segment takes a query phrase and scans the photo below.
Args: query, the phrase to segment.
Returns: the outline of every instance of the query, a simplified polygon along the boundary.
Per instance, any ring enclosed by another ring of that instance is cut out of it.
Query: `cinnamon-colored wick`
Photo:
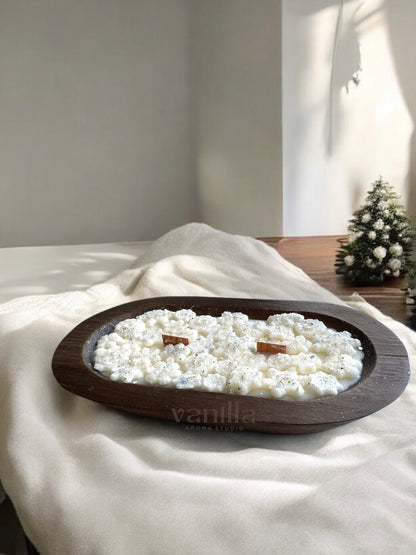
[[[175,345],[179,343],[183,343],[183,344],[188,346],[189,342],[188,338],[170,335],[162,334],[162,337],[164,345],[166,345],[170,344]]]
[[[287,350],[287,349],[286,345],[276,344],[275,343],[263,342],[258,341],[257,344],[257,352],[265,353],[269,353],[273,354],[280,353],[286,354]]]

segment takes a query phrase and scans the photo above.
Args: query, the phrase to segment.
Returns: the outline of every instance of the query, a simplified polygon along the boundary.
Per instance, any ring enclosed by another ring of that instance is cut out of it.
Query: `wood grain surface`
[[[280,253],[284,258],[303,270],[318,283],[339,297],[344,297],[357,292],[367,301],[387,315],[403,323],[407,324],[411,311],[409,305],[406,305],[405,294],[405,280],[401,278],[394,278],[382,285],[369,287],[352,285],[345,277],[335,273],[335,256],[340,245],[339,240],[345,239],[345,236],[311,236],[307,237],[262,237],[261,240],[267,243]]]
[[[364,314],[352,309],[332,304],[307,302],[203,297],[160,297],[124,304],[100,313],[86,320],[69,333],[56,349],[52,362],[53,373],[60,384],[72,393],[117,409],[140,415],[185,423],[230,429],[247,430],[271,433],[295,434],[317,432],[341,425],[369,415],[394,401],[406,387],[410,372],[406,350],[398,338],[387,328],[377,321]],[[340,331],[347,330],[360,340],[364,351],[363,370],[361,379],[349,389],[335,396],[329,396],[309,401],[285,401],[277,399],[190,390],[115,382],[101,375],[93,369],[93,353],[98,339],[103,335],[110,333],[118,322],[158,308],[173,310],[191,308],[198,314],[220,315],[225,310],[243,312],[253,319],[267,319],[272,313],[297,312],[308,318],[318,318],[328,326]]]

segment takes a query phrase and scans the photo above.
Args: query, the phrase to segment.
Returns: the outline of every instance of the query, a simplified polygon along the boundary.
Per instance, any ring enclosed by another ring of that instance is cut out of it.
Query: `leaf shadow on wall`
[[[412,122],[412,133],[409,142],[407,183],[407,197],[406,202],[408,215],[416,226],[416,140],[414,126],[416,115],[416,81],[414,67],[414,61],[416,57],[416,42],[414,36],[414,22],[416,18],[416,3],[412,0],[401,0],[399,10],[394,2],[385,2],[384,7],[392,54],[402,95]]]
[[[329,61],[330,67],[330,76],[328,100],[327,123],[325,127],[327,130],[327,153],[330,157],[336,149],[338,137],[342,136],[342,129],[343,125],[342,118],[343,113],[340,106],[341,98],[341,93],[343,89],[349,94],[351,86],[357,86],[359,83],[359,74],[361,70],[361,53],[356,19],[361,5],[356,8],[351,15],[347,15],[344,2],[340,2],[335,26],[333,43]]]

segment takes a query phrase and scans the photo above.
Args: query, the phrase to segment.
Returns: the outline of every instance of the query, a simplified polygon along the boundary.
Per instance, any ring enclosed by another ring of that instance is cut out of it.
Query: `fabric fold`
[[[147,419],[125,414],[68,393],[57,384],[51,372],[51,357],[60,340],[77,324],[93,314],[122,303],[155,296],[184,295],[267,298],[344,303],[259,240],[228,234],[195,222],[181,227],[160,238],[129,268],[112,279],[83,291],[17,299],[0,307],[0,479],[13,502],[26,533],[42,554],[116,553],[201,554],[298,553],[300,549],[310,553],[386,553],[413,553],[416,547],[415,515],[416,451],[415,431],[416,385],[413,376],[406,390],[396,402],[375,414],[339,428],[305,436],[279,436],[242,432],[220,432],[191,429],[184,424]],[[415,333],[404,326],[388,319],[356,297],[345,304],[369,313],[395,331],[407,348],[412,368],[415,364]]]

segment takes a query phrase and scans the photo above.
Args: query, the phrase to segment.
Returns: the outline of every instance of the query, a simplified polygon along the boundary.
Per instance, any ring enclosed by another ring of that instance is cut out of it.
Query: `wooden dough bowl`
[[[410,372],[406,350],[400,340],[385,326],[365,314],[350,308],[333,304],[312,302],[226,298],[200,297],[158,297],[127,303],[94,315],[77,326],[64,338],[55,351],[52,362],[53,373],[62,387],[75,394],[117,409],[144,416],[175,421],[197,426],[209,426],[216,429],[241,430],[286,434],[299,434],[323,431],[369,415],[383,408],[398,398],[407,385]],[[148,310],[163,308],[175,311],[184,308],[190,308],[198,314],[220,316],[223,311],[243,312],[253,319],[267,319],[269,315],[286,312],[298,312],[309,318],[319,319],[328,326],[340,331],[346,330],[361,341],[364,353],[362,376],[356,384],[340,394],[307,401],[288,401],[271,398],[265,398],[115,382],[101,375],[93,369],[93,353],[98,339],[103,335],[110,333],[119,321],[142,314]]]

